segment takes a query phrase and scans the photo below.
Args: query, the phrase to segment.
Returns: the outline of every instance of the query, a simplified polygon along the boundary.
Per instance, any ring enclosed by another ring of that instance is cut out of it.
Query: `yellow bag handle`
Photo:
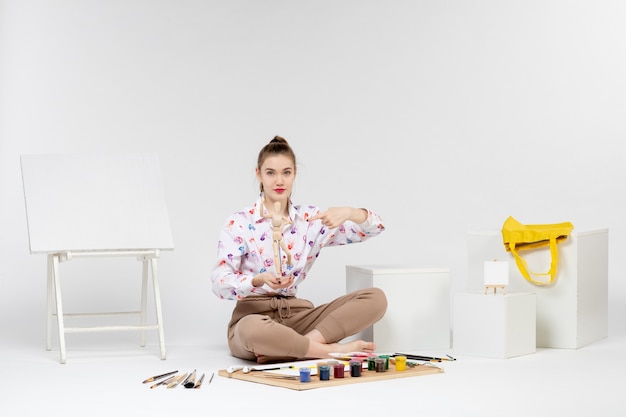
[[[518,268],[526,280],[537,285],[547,285],[551,284],[555,281],[558,261],[558,252],[557,243],[567,238],[574,226],[569,222],[552,224],[524,225],[511,216],[504,222],[502,233],[505,249],[513,254]],[[550,249],[551,261],[550,269],[545,273],[537,273],[529,270],[526,260],[520,256],[519,251],[536,248],[544,247],[548,245]],[[540,281],[533,278],[533,275],[538,276],[550,276],[549,281]]]
[[[552,284],[555,280],[558,261],[558,254],[557,241],[555,237],[549,239],[549,242],[551,258],[551,263],[549,271],[545,273],[538,273],[529,270],[526,260],[519,255],[515,242],[509,242],[509,250],[514,256],[518,268],[526,280],[527,280],[537,285],[547,285]],[[533,278],[531,275],[542,276],[550,276],[549,281],[539,281]]]

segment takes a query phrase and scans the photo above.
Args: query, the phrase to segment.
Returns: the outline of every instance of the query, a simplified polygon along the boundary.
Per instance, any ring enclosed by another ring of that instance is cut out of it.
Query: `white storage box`
[[[483,267],[485,261],[500,260],[508,261],[510,276],[506,293],[524,292],[537,293],[537,308],[536,341],[538,347],[561,348],[579,348],[608,336],[608,228],[592,231],[574,232],[564,241],[558,244],[558,260],[556,280],[552,285],[539,286],[527,281],[518,270],[513,255],[505,251],[501,231],[468,232],[468,273],[467,292],[484,292]],[[520,252],[532,272],[548,272],[551,258],[549,249]]]
[[[455,355],[463,355],[505,359],[512,357],[535,353],[536,349],[536,295],[527,293],[517,293],[515,294],[456,294],[454,299],[453,312],[453,350]]]
[[[355,337],[374,341],[379,352],[392,352],[450,348],[450,269],[423,269],[410,267],[381,265],[379,266],[346,266],[346,291],[351,292],[362,288],[378,287],[384,291],[388,300],[388,306],[385,316],[379,321]]]

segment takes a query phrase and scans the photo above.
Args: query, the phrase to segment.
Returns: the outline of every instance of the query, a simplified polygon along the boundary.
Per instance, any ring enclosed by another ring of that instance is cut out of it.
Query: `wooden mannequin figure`
[[[281,211],[281,202],[274,202],[274,210],[272,215],[264,215],[263,218],[271,218],[273,230],[273,237],[272,235],[273,242],[274,258],[278,280],[279,284],[282,276],[282,265],[279,248],[280,246],[287,255],[287,264],[292,265],[292,258],[287,246],[282,239],[282,232],[284,224],[289,221],[282,216]]]

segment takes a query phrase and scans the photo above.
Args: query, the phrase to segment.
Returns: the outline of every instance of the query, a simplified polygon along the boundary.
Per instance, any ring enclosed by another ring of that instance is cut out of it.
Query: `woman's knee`
[[[377,305],[379,305],[385,309],[387,305],[387,299],[385,294],[383,290],[377,287],[371,287],[363,289],[356,291],[357,298],[365,298],[370,300]]]
[[[382,289],[375,287],[373,287],[369,290],[371,290],[371,295],[372,299],[380,312],[382,313],[386,312],[387,306],[388,304],[386,295]]]
[[[266,328],[272,321],[270,317],[262,315],[248,315],[240,319],[236,326],[235,332],[241,340],[254,340],[266,334]]]
[[[379,319],[384,315],[387,309],[388,304],[386,295],[383,290],[377,287],[371,287],[355,291],[352,296],[358,299],[366,301],[367,305],[367,311],[375,316]]]

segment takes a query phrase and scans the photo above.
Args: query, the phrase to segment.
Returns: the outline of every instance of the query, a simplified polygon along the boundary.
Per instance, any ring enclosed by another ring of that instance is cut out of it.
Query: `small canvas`
[[[486,261],[484,264],[484,285],[489,286],[501,286],[509,284],[509,263],[506,261]]]

